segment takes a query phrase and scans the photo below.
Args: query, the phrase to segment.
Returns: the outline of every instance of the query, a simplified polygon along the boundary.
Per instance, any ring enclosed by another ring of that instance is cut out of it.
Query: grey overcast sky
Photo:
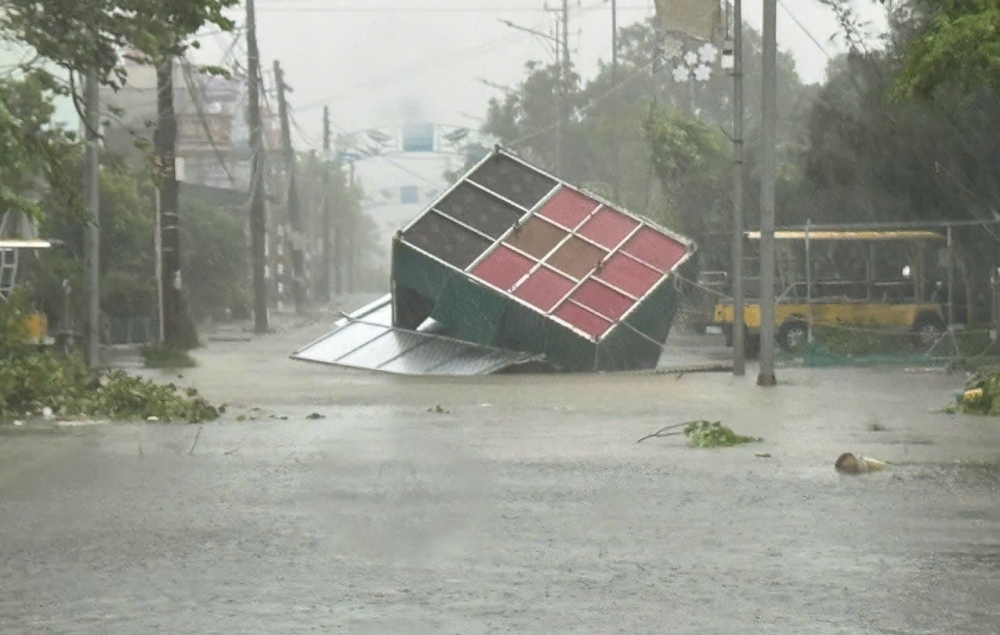
[[[552,53],[543,39],[503,26],[500,18],[548,32],[555,28],[556,14],[545,11],[545,0],[257,0],[259,42],[265,72],[270,72],[272,61],[279,58],[294,92],[289,99],[297,122],[298,148],[319,146],[323,104],[330,106],[335,131],[397,125],[411,119],[445,124],[476,126],[490,97],[500,92],[479,80],[513,86],[523,77],[524,63],[531,59],[546,59]],[[809,83],[823,80],[827,57],[817,42],[831,55],[842,49],[829,39],[838,31],[832,12],[816,0],[779,0],[779,47],[792,51],[802,77]],[[571,0],[570,41],[575,62],[585,77],[592,76],[600,59],[609,59],[611,44],[611,17],[609,0]],[[653,15],[653,0],[619,0],[619,21],[622,26]],[[859,14],[872,21],[875,32],[884,27],[884,15],[874,0],[853,0]],[[207,37],[199,61],[219,62],[221,48],[231,36]],[[761,0],[744,0],[744,19],[759,30],[762,19]],[[237,57],[245,56],[245,43],[241,41],[235,50]],[[559,4],[558,0],[547,0],[550,7]]]

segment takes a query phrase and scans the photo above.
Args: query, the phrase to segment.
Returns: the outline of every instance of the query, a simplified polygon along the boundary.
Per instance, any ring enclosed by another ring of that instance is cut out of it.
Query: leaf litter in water
[[[691,447],[704,448],[730,447],[750,443],[763,442],[762,438],[739,435],[719,422],[697,421],[688,424],[684,429],[684,435],[689,437]]]

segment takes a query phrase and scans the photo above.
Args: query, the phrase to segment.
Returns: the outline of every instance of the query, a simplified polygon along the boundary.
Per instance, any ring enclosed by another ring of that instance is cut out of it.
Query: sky
[[[501,19],[551,33],[558,15],[545,9],[545,0],[257,0],[259,46],[265,70],[269,72],[274,59],[279,59],[294,93],[289,98],[298,126],[299,142],[319,146],[323,104],[330,107],[335,130],[345,131],[400,124],[408,120],[426,120],[449,125],[477,126],[489,98],[502,92],[486,84],[514,85],[523,77],[525,61],[536,59],[553,59],[549,41],[502,25]],[[779,0],[778,45],[794,54],[800,74],[808,82],[822,82],[828,56],[842,50],[831,38],[838,30],[832,11],[817,0]],[[585,77],[594,75],[599,59],[609,60],[611,45],[611,13],[609,0],[570,0],[570,31],[571,55]],[[635,22],[653,15],[653,0],[617,0],[620,26]],[[885,23],[880,6],[872,0],[853,0],[859,13],[879,26]],[[233,36],[207,37],[201,59],[219,61],[220,46],[227,46]],[[744,0],[744,19],[759,30],[762,19],[761,0]],[[233,50],[238,57],[246,51],[243,41]],[[559,4],[558,0],[546,0],[551,8]]]
[[[288,96],[293,119],[294,143],[299,150],[321,148],[323,105],[329,106],[334,134],[421,121],[453,126],[479,127],[489,99],[503,93],[498,86],[514,86],[523,78],[526,61],[554,59],[550,41],[503,25],[501,20],[552,33],[557,23],[559,0],[257,0],[258,40],[266,82],[270,82],[273,60],[280,60],[287,82],[294,91]],[[832,11],[817,0],[778,0],[778,46],[793,53],[800,74],[806,82],[822,82],[828,58],[843,49],[832,37],[839,31]],[[572,60],[585,78],[595,75],[599,61],[611,59],[611,6],[609,0],[570,0],[570,39]],[[379,158],[358,164],[359,174],[370,190],[412,184],[425,188],[444,185],[442,163],[429,156],[397,159],[391,165]],[[246,60],[245,38],[212,33],[204,39],[197,61],[211,63]],[[653,16],[653,0],[618,0],[619,27]],[[873,22],[874,32],[884,28],[884,14],[875,0],[852,0],[860,16]],[[759,31],[762,21],[762,0],[744,0],[744,19]],[[235,11],[233,16],[241,26],[245,15]]]

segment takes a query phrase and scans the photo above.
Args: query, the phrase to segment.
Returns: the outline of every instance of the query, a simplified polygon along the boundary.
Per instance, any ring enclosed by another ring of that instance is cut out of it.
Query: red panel
[[[596,311],[602,315],[616,321],[633,305],[633,301],[628,297],[592,280],[587,280],[570,298],[581,304]]]
[[[623,248],[624,251],[665,272],[670,272],[677,263],[687,252],[687,248],[681,243],[651,228],[645,227],[638,232]]]
[[[501,245],[474,268],[473,274],[481,279],[490,283],[501,289],[508,290],[530,270],[534,263],[529,259]]]
[[[564,187],[546,203],[538,213],[547,218],[553,220],[567,228],[574,229],[592,212],[599,206],[598,202],[575,191]]]
[[[612,323],[581,308],[567,301],[556,311],[555,315],[592,336],[596,338],[604,334],[612,325]]]
[[[608,260],[596,276],[625,291],[637,297],[641,297],[662,278],[662,274],[618,252]]]
[[[514,295],[542,310],[548,312],[572,289],[575,284],[572,280],[542,267],[528,278],[514,291]]]
[[[640,223],[616,211],[607,208],[603,208],[584,224],[578,233],[583,236],[592,240],[597,243],[610,249],[614,248],[632,232]]]

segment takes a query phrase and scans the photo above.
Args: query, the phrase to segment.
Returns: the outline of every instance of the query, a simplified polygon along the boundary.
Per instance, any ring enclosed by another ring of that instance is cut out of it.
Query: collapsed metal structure
[[[552,176],[498,147],[405,227],[392,241],[391,294],[339,321],[334,331],[294,353],[294,359],[379,371],[406,374],[481,374],[528,366],[567,372],[611,371],[655,368],[678,307],[677,271],[693,261],[695,243]]]

